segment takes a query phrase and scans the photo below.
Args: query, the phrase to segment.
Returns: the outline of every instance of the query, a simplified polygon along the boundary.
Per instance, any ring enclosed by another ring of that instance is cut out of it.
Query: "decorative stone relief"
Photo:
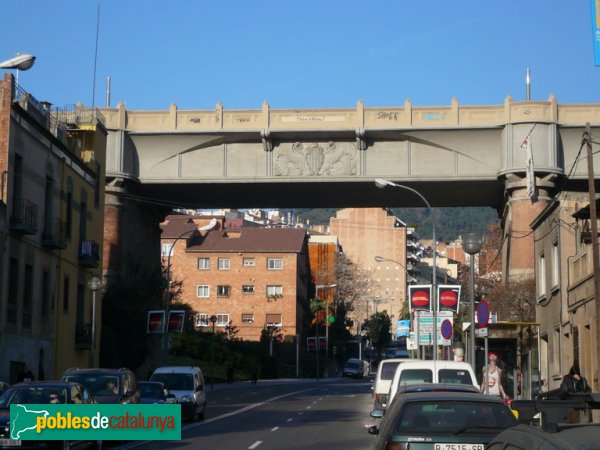
[[[342,175],[356,175],[356,148],[351,144],[343,144],[339,145],[331,141],[325,147],[318,143],[305,143],[297,142],[290,146],[278,147],[275,158],[274,173],[275,176],[298,176],[302,175],[315,176]]]

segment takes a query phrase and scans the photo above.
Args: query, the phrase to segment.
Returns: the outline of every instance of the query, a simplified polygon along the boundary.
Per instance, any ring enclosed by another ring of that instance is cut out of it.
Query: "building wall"
[[[0,122],[0,167],[2,171],[1,199],[3,218],[0,233],[0,333],[0,379],[14,383],[18,370],[26,364],[37,378],[55,378],[59,369],[58,359],[66,359],[69,366],[80,363],[80,350],[76,349],[73,328],[76,315],[73,305],[69,304],[70,314],[61,315],[59,301],[62,296],[62,272],[70,271],[74,289],[78,281],[84,285],[89,277],[89,270],[78,265],[79,237],[76,233],[78,225],[73,226],[74,234],[66,237],[64,223],[67,214],[66,203],[66,185],[70,186],[76,200],[81,195],[88,198],[90,206],[95,199],[100,216],[94,216],[92,207],[86,209],[88,237],[102,241],[102,186],[97,167],[93,170],[81,159],[82,137],[64,134],[68,128],[30,94],[15,89],[12,76],[4,76],[1,87]],[[85,292],[80,288],[80,317],[85,318]],[[79,224],[77,209],[78,203],[73,201],[72,220]],[[68,300],[76,298],[71,289]],[[101,157],[104,158],[105,142]]]
[[[281,314],[282,323],[280,328],[283,335],[294,336],[301,331],[302,318],[304,313],[300,303],[306,301],[307,254],[290,253],[209,253],[186,250],[187,240],[181,239],[176,243],[170,260],[173,281],[182,281],[182,289],[180,301],[190,305],[196,313],[203,313],[208,315],[229,314],[229,319],[238,332],[237,337],[246,340],[259,340],[266,323],[267,314]],[[268,298],[266,294],[267,285],[281,285],[283,290],[282,298]],[[283,262],[283,270],[267,270],[267,258],[281,258]],[[200,284],[209,286],[209,298],[197,298],[197,288]],[[210,258],[210,270],[198,270],[198,258]],[[229,297],[217,297],[217,289],[219,285],[231,287]],[[231,267],[227,270],[218,270],[218,258],[229,259]],[[242,314],[252,314],[254,319],[252,323],[242,323]],[[243,258],[254,258],[255,265],[251,267],[243,266]],[[254,285],[254,293],[242,293],[242,285]],[[199,328],[212,331],[212,323]],[[225,331],[225,326],[215,326],[216,331]],[[163,239],[162,243],[174,241]]]
[[[596,311],[593,299],[593,278],[590,278],[591,270],[591,248],[581,244],[579,225],[571,215],[578,209],[587,203],[588,193],[562,193],[558,198],[558,202],[545,210],[534,222],[534,247],[536,287],[536,321],[540,322],[541,350],[541,377],[547,381],[549,389],[558,388],[562,378],[569,370],[574,361],[578,359],[582,373],[590,381],[599,365],[595,359],[597,342],[595,326]],[[578,350],[576,355],[575,343],[578,340]]]
[[[331,234],[337,236],[342,250],[353,262],[369,271],[376,286],[372,293],[372,298],[381,297],[378,311],[386,310],[393,318],[393,330],[395,334],[395,322],[406,299],[406,228],[397,226],[396,216],[388,215],[386,208],[349,208],[338,211],[336,217],[330,220]],[[374,256],[380,256],[391,261],[376,262]]]

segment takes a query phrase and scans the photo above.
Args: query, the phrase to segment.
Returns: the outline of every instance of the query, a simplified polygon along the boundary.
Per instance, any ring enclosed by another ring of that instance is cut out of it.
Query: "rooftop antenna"
[[[94,64],[93,73],[93,80],[92,103],[92,109],[95,105],[95,97],[96,75],[97,60],[98,50],[98,42],[99,30],[100,8],[100,0],[98,0],[97,13],[97,25],[96,29],[95,48]]]
[[[526,100],[529,101],[531,100],[530,83],[530,70],[528,67],[526,70]]]

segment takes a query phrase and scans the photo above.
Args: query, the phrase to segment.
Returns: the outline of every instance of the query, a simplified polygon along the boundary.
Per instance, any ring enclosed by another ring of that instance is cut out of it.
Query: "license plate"
[[[17,447],[21,446],[22,441],[21,440],[5,439],[0,439],[0,446],[5,447]]]
[[[484,450],[484,444],[477,444],[455,443],[436,443],[434,446],[434,450]]]

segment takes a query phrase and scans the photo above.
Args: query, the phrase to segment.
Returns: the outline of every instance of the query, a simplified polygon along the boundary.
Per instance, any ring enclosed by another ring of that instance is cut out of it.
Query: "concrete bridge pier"
[[[504,282],[534,277],[535,263],[533,232],[530,226],[533,221],[548,205],[551,201],[555,186],[556,174],[552,174],[542,177],[536,176],[534,194],[530,196],[526,177],[522,174],[509,173],[505,175],[505,205],[502,218],[502,224],[504,240],[503,251],[503,266]]]

